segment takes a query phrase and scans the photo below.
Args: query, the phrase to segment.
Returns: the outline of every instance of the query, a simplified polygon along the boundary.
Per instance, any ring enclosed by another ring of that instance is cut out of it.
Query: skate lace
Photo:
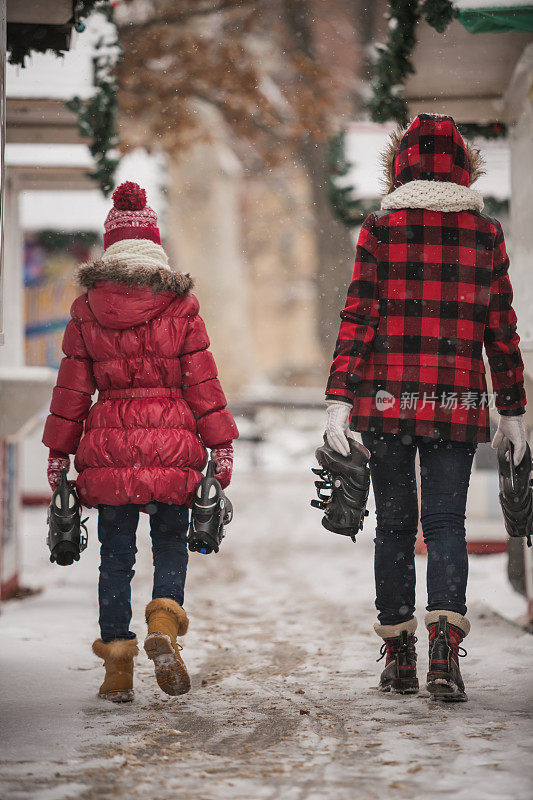
[[[86,549],[88,542],[88,530],[86,524],[90,518],[88,517],[80,521],[80,553]]]
[[[311,505],[322,510],[325,510],[327,505],[332,499],[333,486],[333,478],[330,472],[324,468],[312,468],[312,472],[316,475],[320,477],[320,481],[315,481],[315,485],[317,493],[318,500],[312,500]]]

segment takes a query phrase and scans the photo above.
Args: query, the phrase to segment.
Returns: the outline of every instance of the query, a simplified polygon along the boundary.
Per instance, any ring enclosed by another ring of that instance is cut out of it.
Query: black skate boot
[[[380,653],[379,661],[386,656],[386,665],[380,676],[379,691],[403,694],[416,694],[419,689],[416,667],[417,658],[415,644],[417,640],[413,632],[416,628],[416,620],[411,620],[407,623],[403,623],[399,626],[386,626],[376,625],[375,629],[384,640]],[[388,633],[387,629],[391,629],[391,632],[397,634],[392,636],[383,635],[380,631]]]
[[[323,511],[322,525],[329,531],[348,536],[355,542],[358,531],[362,530],[364,518],[369,514],[366,508],[370,484],[370,470],[368,464],[371,454],[362,444],[350,438],[350,455],[345,457],[333,450],[325,438],[324,444],[315,453],[320,469],[312,469],[313,473],[319,476],[320,480],[314,482],[319,500],[312,500],[311,505]]]
[[[206,475],[201,478],[197,486],[192,507],[190,524],[188,536],[188,547],[191,552],[198,552],[203,554],[218,553],[221,542],[225,535],[225,527],[233,520],[233,505],[224,493],[216,476],[214,460],[210,460],[207,467]]]
[[[85,550],[88,540],[86,523],[88,518],[81,520],[82,508],[73,485],[69,484],[67,477],[67,472],[64,468],[60,474],[60,481],[53,493],[47,516],[48,528],[47,543],[51,552],[50,561],[59,565],[71,565],[75,561],[79,561],[81,552]]]
[[[533,495],[530,477],[532,469],[532,460],[529,446],[526,442],[526,451],[520,463],[515,466],[513,458],[514,446],[505,436],[497,449],[499,478],[499,498],[503,513],[506,530],[510,537],[525,537],[529,547],[533,546],[530,538],[533,534]]]
[[[466,701],[467,697],[459,666],[459,657],[467,654],[459,644],[468,633],[470,626],[468,620],[458,613],[446,611],[433,611],[426,614],[426,624],[429,634],[429,669],[427,677],[427,689],[434,699],[449,702]]]

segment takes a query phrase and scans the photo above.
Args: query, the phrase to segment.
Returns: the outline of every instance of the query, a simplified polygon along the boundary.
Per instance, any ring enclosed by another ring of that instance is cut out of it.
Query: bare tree
[[[327,143],[309,134],[302,138],[300,149],[301,158],[308,172],[312,184],[314,212],[316,221],[318,264],[316,280],[319,299],[318,334],[327,356],[333,347],[339,324],[339,313],[343,304],[350,264],[353,259],[353,244],[349,232],[333,215],[328,193],[328,158]],[[316,4],[311,0],[294,0],[286,5],[286,18],[296,46],[300,48],[306,59],[317,63],[320,57],[318,51],[316,17]],[[342,75],[342,68],[338,80],[344,79],[345,92],[342,105],[337,103],[338,113],[344,112],[351,116],[355,112],[356,74]],[[352,4],[340,3],[329,7],[328,13],[339,16],[353,37],[354,31],[346,12],[353,14]]]
[[[284,7],[293,4],[291,0],[147,0],[125,4],[126,13],[118,15],[121,42],[124,54],[117,71],[121,117],[120,139],[123,148],[134,146],[161,147],[168,152],[178,152],[206,134],[197,108],[202,104],[216,108],[230,131],[237,147],[260,158],[270,163],[279,161],[305,137],[325,138],[332,126],[335,95],[328,70],[304,53],[288,36],[283,17]]]
[[[257,169],[289,159],[303,163],[311,184],[318,264],[316,278],[319,300],[318,336],[328,356],[332,348],[354,249],[348,231],[332,216],[328,196],[327,141],[344,117],[352,118],[357,109],[358,71],[362,58],[351,57],[359,45],[353,0],[157,0],[135,0],[127,4],[119,22],[124,56],[118,68],[119,93],[122,124],[120,134],[122,147],[160,147],[175,157],[196,141],[208,137],[200,106],[216,107],[243,162]]]

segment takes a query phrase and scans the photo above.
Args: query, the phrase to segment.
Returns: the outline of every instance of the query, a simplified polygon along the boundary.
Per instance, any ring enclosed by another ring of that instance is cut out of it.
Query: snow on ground
[[[98,633],[96,623],[97,545],[94,514],[90,522],[90,546],[77,565],[64,569],[48,563],[43,508],[24,511],[25,584],[44,587],[42,594],[2,606],[2,761],[0,783],[1,800],[137,800],[251,800],[298,800],[453,797],[457,800],[528,800],[532,796],[531,739],[531,637],[493,613],[493,606],[521,604],[506,583],[504,556],[471,558],[470,613],[473,630],[466,643],[469,654],[462,664],[469,695],[469,703],[443,706],[432,703],[424,691],[415,697],[382,696],[374,690],[382,663],[376,664],[380,642],[373,631],[372,546],[373,514],[356,544],[321,529],[319,512],[308,507],[312,486],[311,474],[301,467],[295,472],[240,468],[230,491],[237,513],[218,556],[191,555],[186,606],[192,619],[184,653],[194,685],[190,695],[173,699],[160,693],[144,652],[136,665],[136,702],[117,707],[95,697],[103,671],[89,646]],[[142,638],[144,605],[150,598],[150,562],[145,523],[138,534],[140,550],[134,586],[134,628]],[[420,677],[427,666],[425,631],[419,627]],[[421,589],[418,620],[423,620],[424,594]],[[417,563],[422,590],[425,560]]]

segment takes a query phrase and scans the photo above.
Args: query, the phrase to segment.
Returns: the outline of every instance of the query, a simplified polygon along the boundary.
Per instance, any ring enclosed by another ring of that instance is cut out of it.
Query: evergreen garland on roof
[[[88,146],[96,167],[88,174],[99,186],[104,195],[109,196],[115,184],[115,175],[120,159],[118,147],[117,119],[118,115],[117,82],[115,75],[115,67],[122,54],[118,33],[115,25],[115,39],[111,42],[100,39],[93,62],[95,93],[85,101],[76,97],[66,103],[67,108],[77,114],[80,135],[90,140]],[[95,10],[104,14],[109,22],[114,22],[113,10],[109,2],[99,2]]]
[[[78,96],[66,102],[66,106],[77,115],[80,135],[90,140],[88,146],[95,163],[95,168],[87,174],[98,184],[104,195],[108,196],[114,187],[115,173],[119,163],[117,125],[117,84],[114,73],[116,64],[122,55],[117,30],[112,42],[102,40],[98,41],[93,64],[94,84],[95,90],[91,98],[82,100]],[[65,50],[52,48],[45,34],[47,26],[32,26],[12,26],[8,40],[9,62],[24,67],[27,58],[35,52],[51,51],[61,58],[64,54]],[[71,23],[79,34],[85,30],[85,21],[90,14],[94,12],[103,14],[108,22],[114,23],[113,8],[110,0],[77,0],[73,7],[73,17]]]
[[[115,75],[115,67],[122,54],[118,34],[115,27],[115,40],[111,42],[99,41],[93,63],[95,93],[85,101],[76,96],[65,105],[78,116],[78,128],[80,135],[90,140],[88,146],[96,167],[88,174],[99,186],[105,197],[109,196],[115,184],[115,174],[120,161],[118,146],[117,119],[118,115],[117,82]],[[105,14],[108,21],[113,22],[113,10],[107,1],[97,10]]]
[[[374,76],[371,84],[372,96],[367,105],[372,120],[380,123],[394,121],[403,126],[409,122],[408,104],[403,95],[403,88],[409,76],[413,73],[412,56],[416,43],[416,27],[423,18],[440,33],[444,33],[448,26],[459,15],[451,0],[390,0],[388,42],[377,45],[378,55],[374,65]],[[465,135],[492,138],[506,135],[506,127],[498,122],[487,124],[468,123],[461,126]]]
[[[56,48],[52,43],[55,39],[46,35],[63,26],[55,26],[31,24],[7,24],[7,50],[9,54],[8,59],[9,63],[23,67],[25,66],[26,59],[36,52],[41,53],[51,51],[61,58],[64,54],[65,48]],[[66,27],[72,25],[77,32],[82,32],[85,28],[84,20],[99,6],[110,4],[101,0],[77,0],[73,5],[73,17]]]
[[[348,176],[354,165],[347,160],[345,150],[346,133],[342,130],[329,142],[328,157],[328,195],[333,213],[347,228],[354,228],[361,224],[368,214],[379,208],[379,203],[356,197],[356,187],[346,182]]]

